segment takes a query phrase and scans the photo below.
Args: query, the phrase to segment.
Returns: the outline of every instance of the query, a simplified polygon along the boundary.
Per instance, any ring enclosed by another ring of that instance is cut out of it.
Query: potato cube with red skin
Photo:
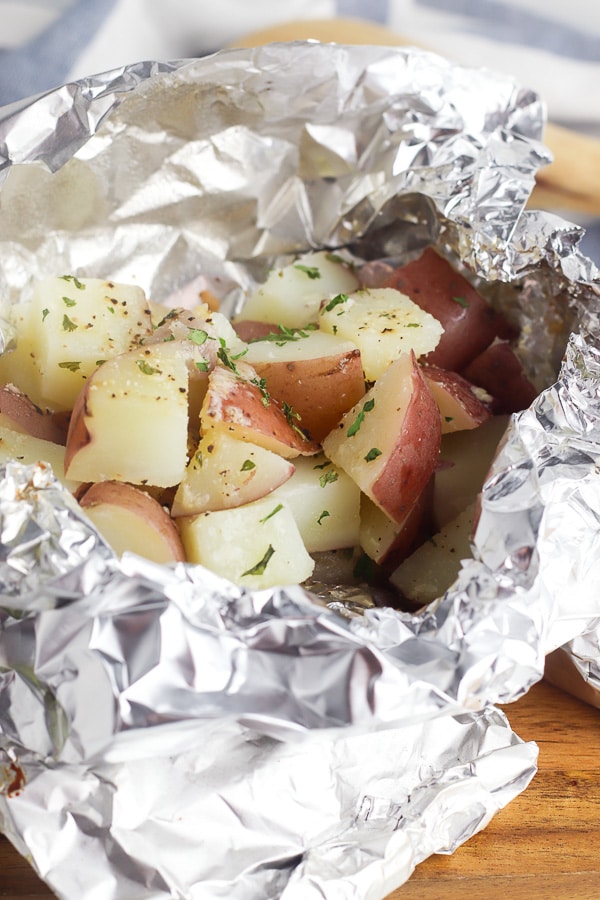
[[[54,413],[41,409],[32,402],[28,396],[21,391],[14,385],[9,383],[0,387],[0,424],[19,432],[30,435],[65,446],[68,427],[68,418],[62,413]]]
[[[536,397],[538,392],[525,373],[521,362],[508,341],[497,339],[467,366],[462,373],[465,378],[485,389],[492,396],[491,409],[496,414],[509,414],[527,409]]]
[[[456,373],[441,369],[435,366],[423,366],[422,371],[440,411],[442,434],[476,428],[491,416],[490,404],[493,399],[483,389],[474,385]]]
[[[286,458],[292,458],[299,455],[313,455],[319,451],[319,445],[304,434],[294,411],[281,406],[269,395],[265,385],[251,366],[240,361],[228,360],[228,364],[218,364],[209,375],[208,387],[200,415],[200,431],[202,436],[207,436],[212,432],[226,433],[235,438],[253,443],[279,454]]]
[[[321,441],[337,423],[345,412],[363,396],[366,390],[360,352],[354,343],[322,331],[314,330],[288,333],[277,339],[259,340],[250,344],[244,358],[266,382],[269,393],[281,404],[285,403],[299,415],[298,423],[315,441]]]
[[[439,410],[412,352],[402,356],[393,362],[357,405],[344,416],[341,422],[323,441],[325,455],[350,475],[365,494],[391,518],[401,525],[429,481],[437,461],[441,438],[441,426]]]
[[[175,524],[164,507],[141,489],[126,483],[107,481],[90,485],[79,499],[80,505],[102,536],[119,556],[128,551],[162,564],[186,560],[181,538]]]
[[[514,337],[514,330],[499,313],[495,312],[473,286],[451,266],[449,262],[429,246],[420,257],[396,269],[392,275],[384,281],[384,285],[401,291],[438,320],[445,330],[435,349],[423,357],[422,362],[429,363],[444,369],[462,372],[465,366],[488,346],[498,336],[505,338]]]
[[[359,544],[368,557],[388,572],[394,569],[422,543],[430,537],[433,529],[433,498],[434,476],[432,476],[401,524],[394,521],[365,495],[361,498]]]

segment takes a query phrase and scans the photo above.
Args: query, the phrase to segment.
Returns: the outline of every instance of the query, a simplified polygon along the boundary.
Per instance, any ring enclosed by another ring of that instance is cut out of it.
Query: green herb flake
[[[238,370],[234,362],[230,356],[225,342],[223,338],[219,338],[220,346],[217,352],[217,358],[221,361],[224,366],[228,368],[236,374],[238,374]]]
[[[257,387],[261,394],[261,401],[265,407],[270,406],[271,398],[267,388],[266,378],[261,378],[257,377],[250,379],[250,383]]]
[[[157,373],[161,370],[152,366],[145,360],[137,360],[136,363],[141,372],[146,375],[152,375]]]
[[[319,279],[321,276],[320,270],[316,267],[311,267],[300,264],[295,264],[294,268],[306,274],[310,280],[314,280]]]
[[[208,372],[209,368],[208,362],[203,360],[204,361],[196,361],[195,365],[198,370],[202,372]]]
[[[319,483],[322,488],[326,487],[327,484],[331,484],[337,481],[339,476],[338,472],[332,470],[323,473],[319,478]]]
[[[264,574],[267,566],[275,551],[272,545],[269,546],[262,559],[253,567],[242,573],[242,577],[246,576],[259,575]]]
[[[296,425],[294,420],[300,420],[301,418],[300,414],[295,411],[291,406],[284,401],[282,404],[282,410],[288,423],[297,434],[304,440],[308,440],[308,438],[304,431]]]
[[[194,328],[188,328],[188,337],[190,341],[197,345],[201,345],[205,343],[208,338],[208,334],[205,330]]]
[[[370,462],[382,455],[382,451],[375,447],[371,448],[364,458],[366,462]]]
[[[65,314],[63,317],[62,326],[63,330],[68,332],[72,332],[77,329],[77,325]]]
[[[77,361],[67,361],[58,363],[59,368],[68,370],[72,372],[77,372],[81,366],[81,362]]]
[[[455,296],[451,298],[455,302],[460,306],[464,308],[468,308],[470,304],[469,303],[464,297],[456,296]]]
[[[328,302],[324,308],[326,312],[329,312],[339,305],[345,303],[349,299],[347,294],[340,293],[333,298]]]
[[[50,311],[48,308],[44,308],[42,311],[42,322],[45,321],[46,317],[49,315]]]
[[[324,469],[331,465],[331,461],[330,460],[326,460],[326,461],[320,464],[317,464],[312,467],[315,469]]]
[[[406,323],[405,327],[410,328],[416,328],[423,327],[419,324],[421,323],[414,323],[410,322],[412,323]]]
[[[59,276],[61,279],[72,283],[76,289],[81,290],[85,290],[86,285],[79,280],[76,276],[70,275],[65,275],[63,276]]]
[[[322,524],[322,520],[325,518],[330,516],[330,514],[328,510],[323,510],[319,516],[317,520],[317,524],[320,525]]]
[[[374,399],[366,401],[354,421],[347,430],[347,436],[350,437],[354,436],[359,430],[365,418],[365,414],[371,411],[374,407],[375,403]]]
[[[98,359],[100,360],[96,360],[95,365],[98,367],[105,363],[107,361],[104,359]]]
[[[283,505],[280,503],[275,506],[273,510],[264,517],[259,520],[262,525],[283,509]]]
[[[115,314],[115,310],[113,305],[108,305],[107,308],[108,312],[109,312],[113,315]]]
[[[243,463],[241,467],[240,471],[244,472],[245,471],[250,471],[256,468],[256,464],[251,460],[250,459],[246,459]]]
[[[69,308],[73,307],[77,305],[77,301],[69,297],[63,295],[62,299],[63,303]]]
[[[449,423],[453,421],[455,417],[451,416],[445,416],[444,419],[446,423]]]

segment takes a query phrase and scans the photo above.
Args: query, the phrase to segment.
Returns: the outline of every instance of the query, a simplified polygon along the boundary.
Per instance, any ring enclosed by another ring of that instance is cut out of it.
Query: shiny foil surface
[[[543,143],[544,106],[536,95],[502,75],[458,68],[431,54],[398,48],[335,46],[309,42],[219,53],[202,60],[136,64],[0,110],[0,291],[4,304],[19,303],[39,275],[67,273],[138,283],[154,301],[192,306],[203,288],[212,290],[232,313],[278,258],[313,247],[349,247],[358,258],[404,261],[432,243],[479,282],[490,302],[521,327],[519,354],[541,393],[528,410],[514,417],[484,488],[471,558],[445,596],[415,616],[354,598],[344,606],[345,587],[318,597],[299,586],[249,593],[196,566],[161,567],[128,554],[117,560],[46,466],[3,466],[0,483],[0,825],[58,896],[65,898],[383,898],[432,853],[453,851],[525,787],[535,772],[537,747],[521,742],[495,704],[514,701],[542,676],[546,652],[585,640],[597,649],[600,486],[598,271],[578,250],[579,228],[554,216],[525,208],[537,169],[550,159]]]

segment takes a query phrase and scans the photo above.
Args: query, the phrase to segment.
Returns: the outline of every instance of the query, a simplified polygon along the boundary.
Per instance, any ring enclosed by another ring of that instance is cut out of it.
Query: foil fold
[[[598,448],[598,270],[577,249],[582,230],[551,215],[525,208],[537,169],[550,159],[542,143],[544,111],[541,99],[504,76],[454,66],[431,54],[398,48],[325,46],[309,42],[219,53],[205,59],[125,67],[0,110],[0,291],[6,308],[26,296],[35,277],[63,272],[135,282],[155,301],[193,306],[200,290],[210,289],[232,313],[277,259],[313,247],[348,247],[359,258],[402,262],[432,243],[480,284],[490,302],[521,327],[519,354],[541,393],[528,410],[514,417],[482,492],[472,558],[445,595],[417,616],[355,602],[340,616],[341,587],[332,603],[298,586],[252,594],[194,566],[159,567],[128,554],[118,561],[45,466],[6,465],[0,481],[0,824],[58,896],[66,898],[193,897],[383,897],[431,853],[451,852],[524,788],[535,772],[536,747],[520,741],[494,704],[514,701],[542,676],[546,653],[595,634],[600,615],[597,597]]]

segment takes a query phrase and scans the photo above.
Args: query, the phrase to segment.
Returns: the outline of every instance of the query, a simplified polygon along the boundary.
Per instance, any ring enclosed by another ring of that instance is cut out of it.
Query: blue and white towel
[[[511,74],[543,95],[553,120],[600,128],[600,92],[597,87],[600,70],[600,4],[593,0],[441,0],[284,0],[219,0],[218,4],[199,0],[0,0],[0,105],[50,88],[66,81],[144,59],[166,60],[209,53],[245,34],[287,20],[325,18],[335,16],[360,17],[388,25],[396,31],[455,60],[470,65],[485,65]]]

